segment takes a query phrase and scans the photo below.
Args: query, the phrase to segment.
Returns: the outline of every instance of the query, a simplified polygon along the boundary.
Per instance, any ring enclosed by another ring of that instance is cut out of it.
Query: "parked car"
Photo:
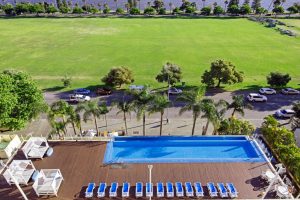
[[[130,85],[129,88],[131,90],[135,90],[140,91],[144,89],[145,87],[142,85]]]
[[[260,94],[276,94],[276,90],[275,90],[271,88],[261,88],[259,91]]]
[[[252,102],[256,101],[254,102],[265,102],[267,101],[267,97],[263,95],[255,93],[250,93],[247,97],[248,101]]]
[[[171,88],[170,87],[168,91],[169,95],[174,95],[183,93],[182,92],[182,90],[180,89],[178,89],[174,87]]]
[[[78,88],[80,89],[75,89],[74,92],[74,94],[79,94],[86,95],[90,94],[90,90],[82,88]]]
[[[297,90],[290,88],[285,88],[281,90],[282,93],[287,95],[292,94],[296,94],[294,95],[299,94],[300,94],[300,92]]]
[[[290,118],[296,113],[292,110],[290,109],[281,109],[283,110],[279,110],[275,112],[275,116],[279,118]]]
[[[111,89],[107,87],[102,87],[104,88],[97,88],[96,91],[96,95],[109,95],[113,92],[112,91]]]
[[[91,100],[90,96],[83,95],[79,94],[74,94],[76,95],[70,95],[68,102],[70,103],[74,103],[75,104],[81,102],[89,101]]]

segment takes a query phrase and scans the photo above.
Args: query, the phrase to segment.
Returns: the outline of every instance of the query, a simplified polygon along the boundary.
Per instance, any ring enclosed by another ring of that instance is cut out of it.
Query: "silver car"
[[[275,112],[275,116],[279,118],[290,118],[296,113],[292,110],[290,109],[281,109],[283,110],[279,110]]]
[[[282,89],[281,93],[282,91],[282,93],[287,95],[291,94],[295,95],[300,94],[300,92],[297,90],[290,88],[284,88],[286,89]]]

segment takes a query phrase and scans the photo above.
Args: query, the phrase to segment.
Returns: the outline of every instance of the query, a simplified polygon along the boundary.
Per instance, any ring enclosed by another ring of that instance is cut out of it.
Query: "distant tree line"
[[[55,4],[53,3],[42,2],[38,3],[23,2],[19,2],[13,5],[4,1],[0,2],[0,11],[2,10],[6,15],[39,14],[43,13],[52,14],[56,13],[71,14],[94,14],[98,13],[109,14],[125,14],[138,15],[142,14],[147,15],[155,15],[157,14],[162,15],[171,14],[175,15],[182,14],[198,14],[207,16],[210,15],[215,15],[217,16],[226,14],[228,15],[232,15],[265,14],[270,10],[276,15],[279,14],[283,14],[285,10],[283,6],[286,0],[273,0],[267,9],[261,6],[261,0],[255,0],[250,4],[250,0],[245,0],[242,5],[238,0],[224,0],[224,7],[221,6],[216,2],[208,6],[204,5],[206,0],[202,0],[203,4],[201,8],[197,8],[196,2],[192,2],[185,0],[182,3],[180,7],[174,7],[172,1],[166,6],[162,0],[155,0],[152,2],[148,2],[143,11],[141,9],[140,0],[130,0],[122,5],[118,4],[118,0],[114,0],[116,9],[112,10],[107,3],[88,3],[87,0],[82,0],[83,3],[80,5],[71,1],[62,0],[56,0]],[[287,13],[291,14],[300,13],[300,3],[295,3],[286,9]]]

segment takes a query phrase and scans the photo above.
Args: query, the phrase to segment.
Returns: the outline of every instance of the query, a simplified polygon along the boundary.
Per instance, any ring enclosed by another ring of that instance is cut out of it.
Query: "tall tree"
[[[77,135],[76,127],[77,128],[80,130],[80,134],[82,133],[81,122],[80,114],[79,114],[75,111],[74,107],[69,105],[67,111],[67,117],[66,122],[67,124],[71,124],[75,135]]]
[[[205,1],[207,0],[202,0],[202,8],[206,7],[205,6]]]
[[[83,110],[83,119],[86,123],[88,121],[90,117],[93,117],[94,120],[94,124],[97,132],[97,135],[99,135],[99,131],[98,127],[97,120],[101,115],[101,111],[97,101],[87,101],[89,102],[84,102],[79,104],[76,109],[77,112],[82,112]]]
[[[23,72],[11,71],[6,70],[0,73],[0,130],[18,130],[25,127],[26,123],[37,117],[41,113],[47,110],[47,107],[42,94],[41,90],[38,89],[37,85],[29,75]]]
[[[193,116],[193,120],[192,135],[194,135],[196,122],[197,119],[200,115],[203,108],[203,104],[202,100],[204,95],[205,95],[205,89],[204,87],[200,87],[195,90],[187,91],[183,92],[177,99],[177,101],[181,101],[186,103],[185,104],[180,110],[179,113],[181,116],[184,112],[188,111],[192,111]]]
[[[244,116],[245,112],[244,114],[244,109],[253,109],[253,106],[250,104],[246,102],[245,101],[244,96],[242,95],[235,95],[237,96],[233,96],[232,99],[233,100],[232,103],[227,103],[227,108],[228,110],[233,109],[231,116],[234,117],[235,113],[239,113],[240,115]]]
[[[257,13],[257,11],[261,6],[261,0],[253,0],[251,7],[253,11],[253,12]]]
[[[228,8],[229,7],[233,5],[239,6],[239,0],[229,0]]]
[[[228,2],[229,4],[228,0],[225,0],[224,2],[225,8],[224,9],[226,13]]]
[[[137,115],[137,118],[138,120],[142,118],[143,122],[143,134],[145,137],[146,131],[145,132],[146,120],[146,113],[148,109],[149,104],[153,99],[154,96],[149,92],[148,88],[145,88],[141,91],[136,91],[132,92],[134,98],[133,102],[135,107],[135,111]]]
[[[106,84],[108,85],[121,87],[124,84],[129,84],[133,82],[134,82],[132,71],[129,68],[125,67],[121,66],[123,67],[116,67],[112,68],[108,74],[102,78],[102,81]]]
[[[118,110],[117,114],[123,113],[121,114],[123,114],[123,118],[125,125],[126,136],[127,134],[128,136],[127,118],[126,115],[129,114],[130,116],[131,111],[135,110],[134,109],[134,105],[131,101],[127,100],[126,101],[124,97],[122,101],[119,101],[113,103],[113,104]]]
[[[202,111],[204,114],[200,117],[208,119],[206,125],[203,130],[202,134],[206,136],[209,124],[211,122],[214,128],[213,133],[214,136],[216,134],[222,120],[226,111],[227,103],[223,100],[221,100],[217,102],[215,102],[211,99],[204,99],[202,100],[203,104]]]
[[[164,95],[158,94],[160,95],[155,95],[153,100],[150,104],[148,110],[149,110],[149,114],[155,113],[159,112],[160,114],[160,137],[162,134],[162,129],[163,123],[162,125],[163,120],[163,116],[166,108],[168,108],[170,104],[170,102],[166,96]]]
[[[210,71],[206,70],[202,76],[202,83],[204,83],[211,87],[214,86],[216,81],[216,87],[220,87],[221,82],[222,83],[227,84],[231,84],[238,83],[243,81],[243,72],[239,71],[237,71],[235,65],[234,65],[230,62],[222,60],[217,60],[211,63]]]
[[[291,127],[293,132],[298,128],[300,128],[300,101],[298,101],[294,103],[292,109],[292,111],[293,109],[295,113],[294,115],[291,119]]]
[[[160,73],[156,76],[156,80],[159,82],[167,82],[168,84],[168,88],[172,85],[176,84],[176,83],[181,81],[182,77],[182,75],[181,68],[175,64],[174,64],[167,62],[163,67]]]
[[[170,13],[172,13],[172,6],[173,6],[172,2],[169,2],[169,5]]]

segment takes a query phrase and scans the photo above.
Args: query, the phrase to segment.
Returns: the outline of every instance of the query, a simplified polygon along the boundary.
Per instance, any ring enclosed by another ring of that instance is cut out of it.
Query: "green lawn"
[[[252,85],[266,85],[265,76],[271,71],[287,72],[294,78],[289,86],[296,86],[300,81],[300,37],[296,38],[282,35],[272,29],[264,27],[260,24],[243,19],[144,19],[97,18],[67,19],[51,19],[41,18],[21,19],[0,19],[0,70],[7,69],[17,69],[29,72],[40,84],[43,89],[61,85],[60,79],[65,74],[72,75],[74,82],[73,87],[83,87],[100,84],[100,79],[112,66],[127,66],[134,71],[136,84],[147,84],[158,86],[154,78],[166,61],[174,62],[182,67],[184,79],[188,85],[199,85],[202,72],[209,67],[211,61],[222,58],[233,62],[239,70],[244,71],[246,77],[244,83],[229,87],[227,89],[247,88]]]

